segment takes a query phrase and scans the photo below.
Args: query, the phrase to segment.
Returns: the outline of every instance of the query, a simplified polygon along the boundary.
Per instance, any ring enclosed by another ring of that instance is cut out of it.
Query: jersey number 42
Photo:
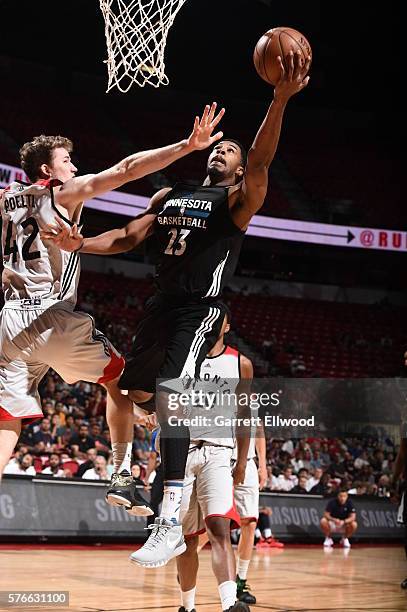
[[[42,257],[40,251],[30,250],[31,247],[39,232],[39,228],[36,219],[33,217],[29,217],[21,223],[21,227],[25,230],[31,226],[32,230],[29,234],[25,234],[26,238],[23,243],[21,251],[21,255],[24,261],[28,261]],[[11,220],[7,228],[5,242],[3,249],[3,255],[6,257],[11,255],[13,264],[17,261],[19,254],[17,242],[12,236],[16,236],[16,227]]]

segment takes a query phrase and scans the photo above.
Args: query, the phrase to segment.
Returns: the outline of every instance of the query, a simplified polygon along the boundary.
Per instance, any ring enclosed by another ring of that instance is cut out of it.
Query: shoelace
[[[144,546],[145,549],[151,550],[158,544],[163,540],[167,532],[171,527],[170,525],[156,524],[152,524],[145,528],[147,530],[151,530],[151,533],[147,541]]]
[[[251,589],[250,585],[246,583],[245,583],[242,590],[243,592],[248,591]]]
[[[115,474],[112,481],[112,486],[126,486],[132,483],[132,477],[130,476],[123,476],[120,474]]]

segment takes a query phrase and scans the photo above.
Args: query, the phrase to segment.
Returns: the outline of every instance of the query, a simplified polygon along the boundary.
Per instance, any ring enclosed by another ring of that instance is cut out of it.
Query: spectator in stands
[[[61,466],[60,456],[56,453],[51,453],[49,460],[49,466],[45,468],[41,471],[41,474],[48,475],[55,477],[66,477],[65,473]]]
[[[324,547],[333,547],[332,533],[342,533],[341,543],[344,548],[350,548],[349,538],[354,534],[357,528],[356,515],[356,510],[346,490],[340,490],[336,497],[330,500],[326,507],[324,515],[321,519],[320,525],[325,536]]]
[[[357,475],[360,480],[364,481],[369,485],[375,485],[375,477],[373,473],[373,468],[369,465],[364,465],[362,469],[359,471]]]
[[[351,495],[357,495],[359,496],[368,494],[367,493],[367,487],[366,483],[355,481],[353,486],[352,488],[348,490],[348,494]]]
[[[137,426],[135,428],[135,438],[133,442],[133,451],[134,455],[137,460],[147,464],[149,458],[150,452],[150,445],[146,437],[146,431],[143,427]]]
[[[106,413],[106,399],[101,389],[97,389],[93,398],[89,402],[89,408],[87,412],[88,416],[104,416]]]
[[[54,439],[51,432],[51,423],[49,418],[43,418],[39,429],[33,436],[33,442],[35,446],[39,442],[44,442],[45,448],[50,449],[52,448],[55,440]]]
[[[381,449],[377,449],[373,452],[373,456],[369,463],[370,463],[370,465],[373,469],[375,476],[379,476],[381,475],[383,471],[384,455],[383,451]]]
[[[107,469],[107,463],[106,458],[98,454],[94,462],[94,467],[87,470],[84,474],[82,478],[88,480],[109,480],[109,475]]]
[[[309,470],[305,467],[303,467],[298,471],[296,475],[298,480],[302,475],[303,477],[304,475],[308,482],[308,480],[310,476]]]
[[[385,475],[382,475],[379,479],[377,485],[376,492],[375,494],[379,497],[390,497],[391,495],[391,489],[390,480],[389,476]]]
[[[273,473],[273,469],[271,465],[267,465],[267,479],[265,487],[265,489],[272,490],[276,490],[277,488],[277,479],[275,475]]]
[[[312,462],[311,464],[312,456],[311,451],[312,450],[308,449],[304,451],[303,458],[303,467],[309,472],[312,468]]]
[[[102,435],[104,439],[105,440],[106,440],[108,444],[108,447],[110,450],[111,446],[111,441],[110,430],[106,427],[107,428],[102,431]]]
[[[78,432],[82,424],[86,425],[84,418],[84,414],[76,408],[73,412],[74,416],[74,427],[77,433]]]
[[[383,460],[382,467],[384,473],[391,474],[393,473],[394,461],[394,456],[393,452],[387,452],[386,455],[385,459]]]
[[[83,381],[79,381],[81,382],[75,384],[71,392],[72,396],[76,399],[78,404],[83,405],[85,400],[90,393],[91,392],[91,388],[90,384]]]
[[[297,451],[296,456],[291,459],[291,464],[295,473],[297,473],[302,469],[305,467],[304,462],[304,451],[301,450]]]
[[[55,443],[58,443],[58,437],[57,432],[61,425],[61,420],[59,414],[56,413],[52,415],[51,420],[51,426],[50,431],[52,438]]]
[[[369,465],[369,461],[368,456],[366,451],[365,450],[361,452],[361,454],[354,460],[354,465],[357,470],[360,470],[365,466]]]
[[[330,474],[332,478],[337,478],[340,480],[345,476],[346,470],[340,455],[337,451],[334,455],[333,460],[329,466],[328,471]]]
[[[100,450],[110,451],[110,443],[102,434],[101,426],[97,423],[93,423],[91,427],[90,432],[91,436],[94,440],[96,449]]]
[[[73,434],[70,440],[69,444],[71,448],[77,447],[80,452],[85,453],[90,448],[95,448],[95,443],[93,439],[89,434],[89,427],[85,424],[81,424],[79,428],[79,432],[77,434]]]
[[[286,467],[283,471],[283,473],[278,476],[276,484],[277,488],[273,490],[288,492],[297,484],[297,478],[293,475],[293,471],[292,467]]]
[[[11,459],[4,469],[4,474],[22,475],[31,476],[35,476],[36,472],[33,463],[33,457],[30,453],[26,453],[25,455],[19,456],[15,459]]]
[[[292,440],[290,439],[284,441],[279,441],[282,442],[281,450],[287,453],[291,456],[293,456],[294,452],[294,444]]]
[[[321,447],[320,457],[322,462],[324,466],[328,466],[331,462],[331,457],[329,451],[328,443],[324,442]]]
[[[293,494],[308,494],[307,485],[308,478],[307,477],[305,473],[302,473],[302,474],[298,476],[298,483],[292,489],[288,491],[288,493]]]
[[[313,470],[318,469],[322,469],[323,465],[323,462],[321,456],[321,452],[318,450],[313,450],[312,453],[312,458],[310,462],[311,468],[309,469]]]
[[[61,425],[65,424],[65,417],[67,413],[67,407],[60,401],[59,401],[55,403],[55,413],[59,415],[60,419]]]
[[[324,472],[321,477],[319,482],[310,489],[309,493],[313,495],[320,495],[325,496],[329,495],[332,489],[330,482],[330,476],[328,472]]]
[[[344,454],[344,458],[342,463],[346,474],[347,474],[352,478],[354,477],[355,471],[354,460],[351,454],[347,450]]]
[[[86,471],[91,469],[94,468],[94,463],[97,456],[97,449],[95,448],[89,448],[86,452],[86,460],[79,466],[78,470],[75,475],[76,477],[81,478],[82,478]]]
[[[131,473],[137,485],[145,487],[145,484],[142,479],[142,469],[139,463],[138,464],[137,462],[132,464],[131,469]]]
[[[310,445],[308,441],[306,439],[302,438],[298,440],[296,448],[297,451],[302,451],[304,452],[310,450]],[[303,396],[303,393],[301,393],[301,396]]]
[[[62,446],[66,446],[69,442],[73,434],[77,432],[77,430],[74,424],[74,418],[72,414],[67,414],[65,421],[65,425],[60,426],[57,430],[57,438],[58,444]]]
[[[276,466],[280,471],[284,471],[285,467],[289,467],[292,469],[291,461],[291,457],[289,453],[282,451],[281,450],[276,460]]]
[[[323,473],[323,470],[319,467],[314,470],[312,475],[310,477],[307,482],[307,491],[310,492],[312,488],[319,484],[320,481]]]

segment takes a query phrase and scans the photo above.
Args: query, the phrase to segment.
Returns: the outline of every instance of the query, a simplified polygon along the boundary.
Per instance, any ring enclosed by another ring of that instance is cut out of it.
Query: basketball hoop
[[[105,23],[105,32],[108,55],[107,62],[109,78],[107,92],[116,87],[122,92],[128,92],[134,82],[141,87],[147,84],[157,87],[168,84],[169,80],[165,73],[164,53],[169,30],[178,12],[187,0],[99,0]]]

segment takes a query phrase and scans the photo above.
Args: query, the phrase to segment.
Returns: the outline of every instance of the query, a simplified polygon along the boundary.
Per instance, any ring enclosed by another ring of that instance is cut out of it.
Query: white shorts
[[[334,521],[330,520],[329,521],[329,525],[331,533],[345,533],[345,526],[343,525],[337,525]]]
[[[18,310],[5,307],[0,314],[0,420],[6,420],[27,418],[32,420],[43,416],[38,388],[39,383],[51,366],[68,384],[82,380],[101,383],[117,378],[123,370],[124,360],[103,334],[95,329],[92,317],[88,314],[52,307],[45,310]]]
[[[235,487],[235,497],[236,507],[241,519],[251,519],[257,521],[259,514],[259,481],[257,465],[253,459],[249,459],[247,464],[244,483]]]
[[[205,532],[205,520],[211,516],[230,518],[240,525],[239,517],[235,507],[233,491],[233,481],[231,469],[232,448],[205,445],[200,448],[191,448],[187,460],[180,516],[185,536],[192,536]]]

